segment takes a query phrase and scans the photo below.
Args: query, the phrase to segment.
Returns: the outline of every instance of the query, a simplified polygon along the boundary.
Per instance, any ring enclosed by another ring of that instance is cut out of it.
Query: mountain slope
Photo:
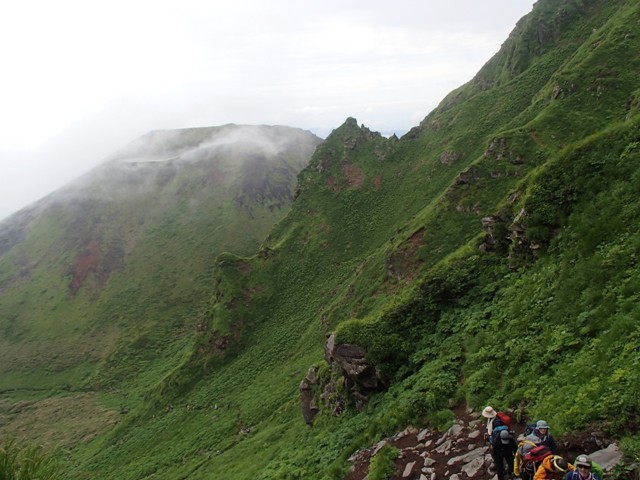
[[[445,428],[453,419],[452,408],[463,404],[513,408],[519,420],[546,418],[558,438],[574,429],[601,429],[619,440],[630,456],[640,451],[637,429],[639,340],[638,279],[640,154],[638,3],[630,1],[578,0],[539,0],[531,14],[521,20],[502,48],[471,81],[453,92],[413,130],[400,139],[386,139],[349,119],[318,146],[307,168],[300,172],[292,210],[274,226],[255,255],[222,253],[211,266],[208,308],[196,315],[198,331],[184,337],[185,355],[161,356],[145,345],[137,350],[164,367],[160,376],[150,368],[144,399],[115,428],[88,443],[78,443],[69,456],[69,478],[139,479],[146,478],[232,479],[345,478],[350,454],[412,424]],[[319,412],[305,423],[301,413],[301,398]],[[137,366],[133,349],[119,357],[120,367]],[[98,376],[107,388],[112,377],[107,369]]]
[[[638,185],[638,38],[635,32],[640,12],[636,2],[584,1],[541,1],[519,24],[499,52],[472,81],[453,92],[403,139],[386,139],[349,119],[319,146],[309,166],[300,173],[294,206],[285,219],[277,223],[255,257],[220,256],[216,263],[213,295],[192,353],[157,387],[138,433],[133,420],[79,453],[79,472],[110,471],[105,478],[340,478],[347,473],[349,454],[411,423],[445,426],[453,417],[450,407],[462,402],[517,408],[519,418],[545,416],[558,436],[573,428],[603,428],[624,441],[629,452],[638,451],[636,420],[637,308],[638,202],[634,195]],[[324,342],[331,332],[336,344],[356,345],[366,351],[366,360],[388,386],[386,391],[369,390],[332,358],[323,361]],[[310,430],[301,419],[299,391],[302,379],[320,412]]]
[[[0,390],[10,392],[3,402],[9,412],[18,400],[51,396],[49,390],[115,392],[111,399],[100,400],[129,407],[191,347],[193,329],[208,297],[212,263],[216,255],[226,250],[242,254],[254,252],[270,228],[289,210],[297,172],[304,167],[320,139],[309,132],[285,127],[229,126],[153,132],[137,140],[79,180],[4,221],[0,227],[2,254],[0,258]],[[9,426],[21,423],[20,415],[9,414]],[[29,433],[37,439],[38,428]],[[96,404],[96,413],[105,408]]]

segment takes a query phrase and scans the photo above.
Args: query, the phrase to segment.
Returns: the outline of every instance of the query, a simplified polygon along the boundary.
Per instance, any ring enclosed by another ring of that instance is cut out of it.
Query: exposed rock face
[[[325,359],[330,365],[338,367],[345,379],[348,391],[357,399],[359,398],[366,401],[368,393],[385,389],[388,385],[388,383],[377,369],[365,359],[366,352],[363,348],[356,345],[346,344],[337,344],[335,340],[335,336],[331,335],[328,339],[325,345]]]
[[[423,262],[420,257],[420,250],[425,246],[424,235],[424,228],[420,228],[408,239],[387,257],[386,262],[387,275],[397,281],[409,283],[415,280],[418,276],[421,270]]]
[[[302,414],[305,421],[308,425],[312,425],[314,418],[318,414],[319,409],[314,400],[313,395],[312,386],[317,384],[317,369],[314,367],[310,367],[306,376],[300,383],[301,403]]]
[[[442,164],[449,166],[453,165],[455,163],[460,160],[462,156],[461,153],[453,151],[446,151],[441,154],[441,155],[439,159]]]
[[[366,403],[371,393],[388,388],[388,382],[376,368],[365,359],[366,351],[361,347],[356,345],[336,343],[335,336],[331,334],[325,345],[325,359],[329,365],[329,376],[322,374],[322,379],[319,378],[319,370],[315,367],[311,367],[299,387],[300,391],[301,407],[303,418],[308,425],[312,425],[314,419],[321,409],[316,400],[320,399],[327,412],[335,416],[340,415],[344,410],[347,403],[352,402],[357,409],[362,409]]]
[[[617,444],[612,443],[607,448],[594,452],[590,455],[591,459],[596,462],[602,467],[605,472],[609,472],[613,470],[614,467],[623,461],[623,455],[619,448]]]
[[[482,226],[486,233],[483,241],[479,246],[479,250],[483,252],[493,251],[501,255],[508,255],[513,260],[517,257],[522,259],[529,258],[533,255],[535,251],[542,248],[542,244],[531,241],[527,236],[527,223],[528,213],[523,207],[513,218],[511,213],[506,215],[500,214],[495,214],[481,219]],[[517,195],[512,195],[515,200]]]
[[[482,226],[486,232],[485,238],[479,249],[484,252],[485,251],[492,251],[496,243],[495,226],[502,220],[498,217],[493,215],[481,219]]]

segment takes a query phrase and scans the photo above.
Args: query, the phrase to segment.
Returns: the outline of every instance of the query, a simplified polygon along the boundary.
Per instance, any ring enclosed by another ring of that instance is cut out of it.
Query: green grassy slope
[[[320,139],[305,131],[282,127],[250,127],[230,125],[222,127],[153,132],[133,143],[97,169],[62,190],[10,218],[0,226],[3,249],[0,264],[0,386],[4,428],[39,441],[48,437],[48,429],[65,430],[64,413],[48,400],[58,395],[95,414],[95,424],[87,427],[90,431],[113,423],[113,411],[135,409],[148,389],[167,373],[192,346],[195,327],[207,304],[214,257],[225,250],[243,254],[254,252],[273,224],[289,211],[297,174],[307,163]],[[40,405],[42,414],[37,427],[25,433],[22,424]]]
[[[75,444],[65,455],[69,478],[134,479],[242,479],[343,478],[350,453],[412,423],[444,426],[453,417],[450,408],[464,401],[477,407],[489,402],[496,408],[517,407],[518,416],[547,418],[558,436],[571,430],[597,427],[622,440],[623,447],[632,456],[640,451],[637,431],[639,340],[638,288],[640,151],[638,2],[593,0],[539,0],[531,14],[521,20],[500,51],[470,82],[453,92],[411,132],[400,139],[385,139],[349,119],[318,147],[308,167],[300,172],[292,210],[273,227],[255,256],[243,251],[200,260],[212,280],[195,279],[193,288],[209,298],[204,308],[175,320],[178,325],[197,323],[196,331],[151,328],[155,318],[172,309],[172,301],[155,309],[138,296],[139,286],[129,276],[110,283],[128,309],[142,301],[139,335],[121,344],[90,379],[99,401],[112,412],[125,402],[135,407],[108,432]],[[321,412],[310,429],[300,415],[299,385],[310,365],[317,365],[323,382],[332,374],[322,357],[325,337],[334,332],[338,341],[359,344],[391,383],[387,391],[374,394],[361,412],[342,389],[347,408],[339,417],[318,397]],[[168,286],[161,278],[183,259],[179,251],[154,271],[161,292]],[[164,251],[150,247],[140,262]],[[179,238],[170,218],[162,226]],[[159,152],[172,151],[171,143],[160,142]],[[160,233],[153,241],[169,241]]]
[[[468,84],[453,92],[417,127],[400,140],[385,139],[349,119],[318,148],[308,168],[300,172],[293,210],[275,226],[255,257],[222,256],[217,259],[211,300],[189,357],[185,357],[148,397],[148,413],[131,419],[75,454],[77,478],[100,472],[102,478],[261,478],[341,478],[350,453],[411,422],[443,425],[451,416],[449,408],[459,402],[519,407],[519,415],[549,418],[557,435],[595,423],[621,439],[630,453],[637,449],[638,277],[638,147],[639,38],[635,33],[640,12],[636,2],[590,1],[539,1],[531,15],[522,20],[496,56]],[[322,351],[326,334],[333,331],[341,341],[365,346],[368,358],[392,380],[388,391],[372,397],[363,412],[350,407],[337,418],[325,406],[310,430],[300,416],[298,385],[312,363],[326,371]]]

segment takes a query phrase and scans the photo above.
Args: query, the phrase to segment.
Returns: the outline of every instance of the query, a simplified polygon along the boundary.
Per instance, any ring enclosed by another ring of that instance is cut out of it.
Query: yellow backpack
[[[524,440],[518,444],[518,447],[515,455],[514,462],[514,473],[516,476],[520,476],[524,460],[524,456],[521,454],[523,445],[530,445],[532,448],[538,446],[535,442],[528,440]]]

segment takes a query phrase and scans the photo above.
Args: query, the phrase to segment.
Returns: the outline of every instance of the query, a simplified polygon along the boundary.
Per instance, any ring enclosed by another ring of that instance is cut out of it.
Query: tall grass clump
[[[40,447],[31,445],[22,446],[17,444],[14,440],[9,440],[0,446],[0,479],[5,480],[59,480],[63,478],[62,473],[54,457],[48,456]]]

